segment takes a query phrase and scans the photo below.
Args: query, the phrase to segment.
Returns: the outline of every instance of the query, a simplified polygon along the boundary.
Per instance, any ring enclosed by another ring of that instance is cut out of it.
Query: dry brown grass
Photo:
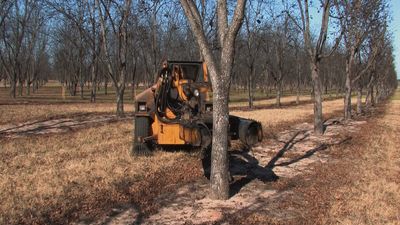
[[[47,119],[53,117],[63,116],[67,116],[79,113],[114,113],[116,108],[116,104],[112,103],[70,103],[66,104],[52,104],[48,105],[38,104],[30,105],[32,104],[22,105],[0,105],[0,125],[9,124],[9,123],[16,124],[23,122],[34,120],[41,120]],[[125,104],[125,113],[133,113],[133,104]]]
[[[0,224],[43,224],[66,223],[79,220],[89,220],[105,214],[110,211],[112,207],[125,204],[134,204],[139,206],[144,213],[152,210],[151,201],[159,192],[171,190],[171,184],[186,182],[196,179],[202,175],[200,161],[180,152],[157,152],[152,158],[132,158],[129,154],[131,140],[132,124],[124,122],[119,122],[114,124],[81,130],[74,133],[32,137],[26,137],[10,140],[0,138]],[[5,112],[1,114],[2,120],[15,121],[15,114],[27,112],[20,117],[26,120],[41,114],[51,116],[66,113],[99,112],[106,112],[113,109],[113,105],[105,103],[99,103],[94,105],[84,104],[33,105],[25,106],[15,105],[16,111]],[[277,125],[288,122],[297,122],[312,114],[312,104],[306,104],[301,106],[279,109],[269,109],[250,112],[234,112],[233,114],[239,115],[260,120],[264,126]],[[341,100],[326,102],[325,113],[341,109],[342,105]]]
[[[362,152],[361,157],[353,161],[352,183],[337,190],[339,196],[341,196],[341,200],[335,201],[329,211],[329,218],[332,223],[347,224],[400,224],[400,147],[400,100],[393,100],[389,105],[385,115],[381,118],[377,120],[373,132],[365,132],[370,138],[365,144],[358,146],[353,146],[353,151],[358,151]]]
[[[231,114],[247,118],[251,118],[260,121],[264,127],[274,127],[280,124],[285,123],[291,123],[302,119],[307,118],[313,115],[313,104],[304,104],[306,105],[295,106],[288,108],[280,108],[266,109],[250,111],[232,111]],[[338,100],[326,101],[323,104],[323,112],[325,115],[330,114],[334,112],[343,108],[343,99],[336,99]]]
[[[255,100],[253,103],[254,106],[260,106],[271,105],[275,105],[276,103],[276,99],[274,98],[269,99]],[[286,96],[281,98],[281,102],[282,104],[296,102],[296,96]],[[246,101],[242,101],[244,102],[233,102],[229,105],[232,106],[236,107],[243,106],[248,106],[248,102]],[[304,95],[300,96],[300,101],[310,101],[311,99],[310,95]]]
[[[180,168],[185,163],[191,166],[192,172],[185,171],[186,175],[175,175],[175,181],[197,177],[196,170],[198,164],[196,160],[181,152],[175,153],[157,152],[154,157],[144,158],[134,158],[129,155],[131,140],[132,125],[125,123],[117,123],[112,125],[82,130],[73,134],[31,137],[17,139],[12,141],[0,140],[0,202],[0,224],[65,223],[71,220],[83,219],[87,216],[92,217],[103,213],[116,205],[143,201],[146,195],[141,192],[151,190],[157,193],[157,185],[151,185],[159,179],[154,175],[171,167]],[[141,187],[145,181],[152,182],[150,187]]]

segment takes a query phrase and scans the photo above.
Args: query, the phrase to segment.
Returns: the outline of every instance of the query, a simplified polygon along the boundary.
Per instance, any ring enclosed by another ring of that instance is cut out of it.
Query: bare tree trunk
[[[83,99],[84,99],[84,82],[82,79],[80,82],[80,98]]]
[[[223,86],[222,90],[216,89],[214,90],[213,95],[214,106],[213,111],[213,138],[212,142],[213,144],[212,148],[211,161],[211,174],[210,178],[211,184],[211,197],[217,199],[227,199],[229,196],[229,166],[227,150],[228,146],[228,136],[229,118],[228,97],[229,89],[224,87]]]
[[[38,88],[38,82],[39,82],[37,79],[33,81],[32,92],[35,93],[37,92]]]
[[[374,105],[374,94],[373,83],[375,80],[375,75],[374,77],[375,69],[374,67],[370,75],[369,81],[367,87],[367,91],[365,105],[367,109],[372,106]]]
[[[314,132],[319,135],[323,134],[324,129],[323,128],[323,123],[322,102],[322,84],[319,75],[319,61],[314,61],[311,65],[311,74],[313,82],[314,110]]]
[[[18,94],[19,96],[23,96],[23,86],[24,82],[20,79],[19,78],[18,85]]]
[[[93,61],[93,65],[91,67],[91,78],[92,84],[91,97],[90,102],[94,103],[95,101],[96,103],[96,88],[97,90],[96,77],[97,77],[96,74],[94,62]]]
[[[253,70],[252,70],[249,77],[248,78],[248,94],[249,100],[248,98],[249,108],[252,109],[253,107],[253,101],[254,97],[253,92],[253,78],[252,80],[253,76]]]
[[[345,88],[344,107],[344,118],[347,120],[351,119],[351,97],[352,89],[350,73],[351,69],[351,66],[349,62],[347,62],[346,67],[346,75]]]
[[[77,83],[75,82],[73,82],[72,86],[73,84],[72,89],[73,87],[72,92],[73,93],[72,96],[76,96],[77,90]]]
[[[363,110],[362,109],[362,86],[360,82],[359,84],[357,94],[357,114],[361,114]]]
[[[299,104],[300,102],[300,94],[301,90],[300,89],[301,78],[300,73],[300,64],[301,63],[297,62],[297,81],[296,96],[296,104]],[[297,56],[296,58],[298,58]]]
[[[107,90],[108,86],[108,82],[106,81],[104,81],[104,94],[107,95],[108,94]]]
[[[381,92],[378,84],[375,88],[375,105],[378,105],[380,101],[381,96]]]
[[[31,82],[27,81],[29,80],[27,78],[26,85],[26,95],[29,96],[30,94],[30,90]]]
[[[117,116],[122,117],[124,116],[124,87],[120,89],[116,89],[117,106],[116,111]]]
[[[276,102],[276,106],[279,107],[281,106],[281,102],[282,88],[282,81],[278,81],[277,83],[277,87]]]
[[[16,97],[16,84],[17,86],[16,74],[12,80],[11,79],[10,86],[11,89],[10,90],[10,96],[15,99]]]
[[[228,17],[227,13],[228,9],[226,0],[219,0],[217,3],[217,22],[218,26],[217,34],[219,42],[221,46],[220,54],[216,57],[212,54],[211,47],[207,41],[203,28],[201,24],[200,14],[194,1],[188,0],[180,0],[180,1],[193,33],[196,38],[199,48],[208,66],[213,90],[213,103],[214,107],[213,114],[213,131],[211,159],[211,172],[210,176],[211,190],[211,197],[217,199],[225,199],[229,198],[229,182],[228,141],[229,111],[228,103],[229,89],[235,49],[234,44],[238,33],[243,22],[246,0],[238,0],[230,25],[228,22]]]

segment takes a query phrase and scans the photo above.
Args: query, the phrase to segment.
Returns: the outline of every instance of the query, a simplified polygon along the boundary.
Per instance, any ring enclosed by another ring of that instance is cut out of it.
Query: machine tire
[[[198,157],[202,159],[207,157],[207,154],[210,154],[211,148],[212,136],[210,131],[205,124],[198,124],[199,129],[201,134],[201,146],[195,148],[195,152],[197,152]]]
[[[139,138],[142,137],[142,138],[147,137],[150,135],[150,122],[148,117],[142,116],[138,116],[140,117],[135,117],[134,125],[135,127],[134,133],[134,137],[132,149],[131,151],[132,155],[137,156],[148,156],[152,155],[152,151],[149,144],[140,141]]]

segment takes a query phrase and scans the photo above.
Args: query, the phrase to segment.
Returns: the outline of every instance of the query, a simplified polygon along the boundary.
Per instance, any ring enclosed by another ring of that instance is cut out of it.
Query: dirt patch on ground
[[[77,114],[67,117],[55,117],[50,119],[42,120],[37,120],[19,124],[17,125],[0,125],[0,137],[11,138],[17,138],[22,136],[33,135],[41,135],[48,134],[63,133],[79,129],[91,127],[124,120],[128,120],[133,119],[133,116],[128,116],[121,118],[114,115],[106,114],[100,114],[88,113],[86,114]]]

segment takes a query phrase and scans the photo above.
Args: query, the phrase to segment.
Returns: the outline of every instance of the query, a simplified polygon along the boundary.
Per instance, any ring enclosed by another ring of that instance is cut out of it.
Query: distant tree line
[[[163,59],[184,60],[204,60],[180,3],[176,1],[154,0],[11,0],[0,2],[0,81],[10,88],[10,96],[14,98],[35,91],[49,79],[56,79],[62,82],[69,94],[84,97],[84,86],[90,87],[91,92],[90,101],[95,102],[97,93],[101,88],[106,93],[111,84],[116,92],[117,113],[123,115],[127,84],[131,87],[132,95],[138,85],[150,86],[153,82]],[[387,29],[389,18],[388,3],[383,0],[358,0],[346,1],[340,0],[316,1],[314,7],[309,1],[278,1],[257,0],[247,1],[243,23],[235,41],[234,61],[231,73],[231,89],[247,91],[249,107],[253,107],[256,90],[261,91],[267,96],[274,92],[277,107],[281,105],[281,98],[285,90],[298,95],[297,102],[305,91],[317,97],[329,93],[344,94],[346,119],[351,117],[351,97],[355,92],[359,97],[357,113],[388,96],[397,85],[393,59],[393,50],[391,34]],[[199,10],[201,23],[213,54],[217,55],[221,48],[217,33],[216,1],[199,0],[194,2]],[[227,1],[228,14],[233,14],[234,2]],[[319,9],[320,22],[317,15],[310,15],[311,6]],[[364,107],[360,101],[363,94],[368,96]],[[314,27],[314,22],[322,27]]]

